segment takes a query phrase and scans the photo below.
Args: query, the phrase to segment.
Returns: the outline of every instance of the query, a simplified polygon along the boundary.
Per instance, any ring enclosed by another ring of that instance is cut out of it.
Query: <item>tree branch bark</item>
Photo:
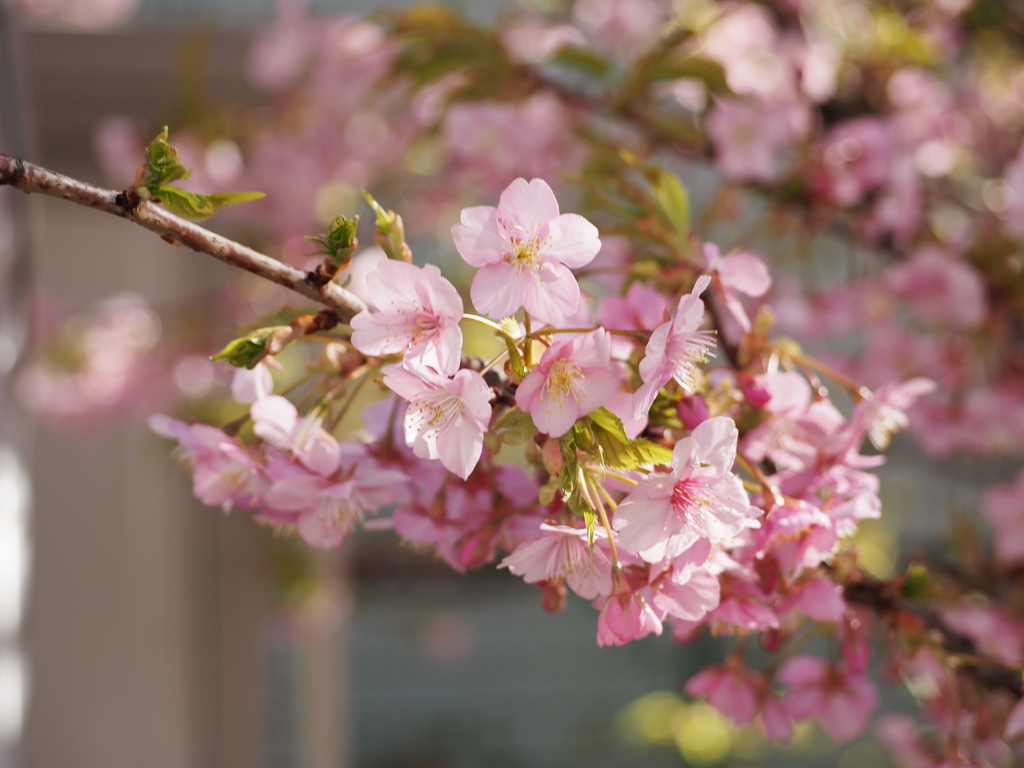
[[[0,186],[10,185],[26,193],[37,193],[66,200],[124,218],[159,235],[170,242],[178,243],[288,288],[334,311],[341,322],[346,322],[367,307],[358,297],[334,283],[318,285],[315,277],[208,230],[173,214],[154,203],[141,200],[130,191],[118,192],[94,186],[48,170],[0,152]]]
[[[848,603],[866,607],[892,626],[898,625],[902,617],[912,617],[925,629],[932,633],[936,641],[948,652],[972,658],[973,663],[963,665],[959,670],[964,674],[975,679],[979,684],[987,688],[1004,690],[1019,698],[1024,694],[1024,678],[1019,671],[997,660],[985,656],[973,639],[949,627],[937,611],[899,596],[892,585],[860,571],[856,580],[840,584]]]

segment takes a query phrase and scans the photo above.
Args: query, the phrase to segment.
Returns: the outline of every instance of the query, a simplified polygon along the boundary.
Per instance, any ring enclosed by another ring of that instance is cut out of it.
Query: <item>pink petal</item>
[[[273,395],[262,399],[253,404],[250,410],[250,414],[254,422],[254,432],[268,443],[278,448],[285,449],[291,449],[291,436],[295,428],[298,418],[295,406],[285,398],[277,395]]]
[[[366,282],[373,304],[385,313],[391,304],[412,305],[416,304],[416,284],[421,274],[421,268],[404,262],[389,259],[378,263],[375,270],[367,275]]]
[[[437,452],[443,466],[451,472],[466,480],[476,465],[482,452],[483,434],[478,426],[465,417],[456,417],[446,428],[442,428],[437,439]]]
[[[547,246],[542,248],[540,254],[542,258],[560,262],[570,268],[579,268],[589,264],[600,250],[601,245],[597,228],[585,218],[576,214],[562,214],[549,223]]]
[[[521,272],[508,262],[501,261],[481,267],[474,277],[470,292],[473,303],[477,310],[495,319],[501,319],[515,313],[524,303],[531,290],[534,279],[529,271]]]
[[[528,233],[534,233],[541,227],[559,216],[559,208],[557,200],[549,185],[542,179],[536,178],[528,182],[522,178],[517,178],[501,193],[498,209],[502,218]]]
[[[461,213],[461,223],[452,226],[452,236],[458,252],[467,263],[478,268],[500,261],[504,258],[507,248],[502,242],[497,223],[498,209],[491,206],[478,206],[464,209]]]
[[[717,270],[720,278],[724,286],[749,296],[756,297],[763,295],[771,286],[771,277],[765,263],[758,257],[748,253],[741,252],[728,256],[719,263]]]
[[[762,711],[762,725],[767,736],[774,741],[780,743],[787,742],[792,738],[793,730],[791,721],[780,701],[770,694],[763,704]]]
[[[612,394],[618,392],[622,381],[617,374],[609,370],[592,368],[586,371],[583,379],[580,384],[580,415],[587,415],[605,405]]]
[[[526,293],[522,305],[533,317],[543,323],[558,324],[566,317],[574,314],[578,309],[580,297],[580,289],[575,277],[565,265],[555,262],[548,262],[532,273],[523,272],[523,277],[530,273],[530,278],[526,285]]]
[[[735,461],[738,438],[738,431],[734,421],[730,418],[721,416],[707,419],[697,426],[691,436],[698,447],[701,463],[710,464],[718,473],[723,474],[729,473]]]
[[[299,533],[306,542],[315,548],[326,549],[333,548],[341,545],[346,534],[353,527],[354,521],[348,520],[340,520],[315,512],[307,512],[300,515],[297,521],[297,526]]]
[[[382,368],[384,384],[405,400],[412,401],[432,393],[436,392],[437,387],[424,380],[419,369],[415,371],[401,365],[391,365]]]
[[[279,479],[273,483],[265,496],[266,502],[269,506],[277,510],[287,512],[300,512],[312,509],[316,505],[323,488],[323,483],[317,482],[316,478],[306,474]]]
[[[553,402],[548,396],[542,399],[538,397],[534,402],[533,408],[530,412],[534,422],[539,431],[554,437],[559,437],[567,433],[582,413],[580,405],[573,397],[567,396]]]

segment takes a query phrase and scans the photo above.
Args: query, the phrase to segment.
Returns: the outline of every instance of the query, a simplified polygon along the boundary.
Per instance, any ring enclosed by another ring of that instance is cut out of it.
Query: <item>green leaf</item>
[[[180,164],[177,150],[168,143],[168,129],[165,125],[163,130],[151,143],[147,148],[145,153],[148,170],[148,178],[144,179],[147,186],[152,187],[163,185],[174,181],[187,179],[192,172]]]
[[[516,383],[520,383],[527,376],[529,372],[525,365],[519,349],[511,338],[503,335],[500,336],[505,343],[508,351],[512,372],[517,379]]]
[[[327,255],[336,266],[344,266],[350,261],[352,253],[358,245],[358,240],[356,236],[359,220],[359,215],[349,218],[340,215],[331,221],[327,235],[319,236],[305,236],[307,240],[320,244],[322,248],[316,255]]]
[[[592,510],[586,507],[583,511],[584,520],[586,524],[587,536],[589,547],[592,553],[593,551],[595,540],[595,533],[598,520],[598,515]]]
[[[209,195],[191,192],[172,186],[159,186],[152,190],[153,196],[161,202],[169,211],[183,218],[194,220],[201,220],[209,218],[221,207],[263,198],[265,193],[257,192],[237,192],[217,193]]]
[[[654,196],[666,220],[672,227],[681,243],[685,244],[689,229],[689,214],[690,210],[688,193],[678,177],[674,174],[665,170],[661,170],[658,181],[653,190]]]
[[[557,478],[553,478],[539,489],[539,502],[542,506],[546,507],[554,501],[555,492],[559,490],[558,480]]]
[[[613,469],[628,470],[644,465],[671,464],[672,452],[668,449],[644,438],[633,440],[629,439],[620,418],[606,408],[602,407],[589,415],[594,437],[605,465]]]
[[[569,44],[560,47],[550,61],[554,63],[564,65],[599,76],[607,74],[609,67],[608,61],[592,49],[576,45]]]
[[[563,465],[558,478],[558,487],[562,491],[564,503],[575,513],[581,512],[584,506],[581,502],[581,492],[579,487],[578,464],[578,458],[574,432],[570,431],[558,439],[563,461]]]
[[[265,356],[266,346],[276,328],[264,328],[245,336],[234,340],[228,343],[221,351],[209,358],[213,361],[225,361],[235,367],[252,369]]]
[[[521,445],[539,432],[529,413],[525,413],[513,406],[497,419],[492,430],[503,442],[511,446]]]

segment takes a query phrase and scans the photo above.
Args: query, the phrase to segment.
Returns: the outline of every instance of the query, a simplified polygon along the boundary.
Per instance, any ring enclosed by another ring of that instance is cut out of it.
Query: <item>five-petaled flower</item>
[[[368,355],[404,353],[407,361],[434,368],[447,375],[453,375],[459,368],[463,339],[459,324],[463,314],[463,302],[454,286],[442,276],[437,266],[428,264],[422,268],[399,261],[387,260],[379,263],[366,279],[369,294],[379,311],[363,310],[351,320],[352,344],[360,351]]]
[[[759,523],[751,514],[748,498],[740,480],[730,470],[735,459],[738,433],[735,423],[727,417],[715,417],[701,423],[691,435],[680,440],[674,449],[671,474],[654,473],[619,504],[614,520],[619,545],[653,563],[680,555],[704,537],[717,542],[729,542],[746,528],[758,527]]]
[[[522,411],[530,413],[538,430],[553,437],[563,436],[578,419],[602,407],[618,388],[620,378],[610,369],[611,337],[602,327],[587,334],[554,342],[543,354],[538,365],[520,384],[516,393],[516,403]]]
[[[526,180],[518,177],[501,195],[498,207],[483,205],[462,210],[461,223],[452,226],[452,234],[459,253],[470,265],[479,268],[471,287],[471,297],[477,310],[498,319],[511,315],[521,308],[541,322],[555,324],[576,312],[579,304],[580,289],[570,269],[582,267],[589,263],[600,249],[598,229],[583,217],[575,214],[560,214],[557,199],[548,184],[541,179]]]
[[[446,469],[465,480],[479,461],[482,450],[484,434],[488,428],[491,415],[490,400],[493,394],[479,372],[467,369],[460,370],[450,379],[442,376],[433,370],[393,365],[382,368],[385,385],[410,403],[405,415],[404,424],[406,442],[420,458],[439,459]]]
[[[697,372],[696,363],[704,361],[714,343],[713,332],[699,330],[704,318],[704,303],[699,297],[710,283],[710,276],[700,276],[690,293],[680,298],[675,318],[660,325],[652,334],[646,347],[644,359],[639,363],[639,372],[644,383],[637,390],[634,397],[634,412],[637,419],[644,418],[648,413],[661,387],[674,378],[688,393],[695,389]]]

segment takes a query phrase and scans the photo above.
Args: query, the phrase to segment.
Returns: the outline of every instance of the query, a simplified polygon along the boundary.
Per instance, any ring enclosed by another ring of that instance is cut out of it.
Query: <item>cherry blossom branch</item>
[[[981,653],[973,639],[954,630],[947,625],[938,612],[899,596],[893,585],[871,576],[861,571],[855,571],[851,578],[840,584],[847,602],[868,608],[894,627],[905,626],[909,622],[914,622],[929,632],[943,649],[962,664],[961,671],[972,677],[982,686],[1006,690],[1018,698],[1024,695],[1024,676],[1020,670],[990,658]]]
[[[154,203],[142,200],[131,190],[120,192],[105,189],[73,179],[0,152],[0,186],[10,185],[28,194],[35,193],[65,200],[124,218],[159,235],[169,242],[180,244],[288,288],[332,310],[340,322],[347,322],[367,306],[357,297],[334,283],[322,284],[315,274],[304,272],[203,228],[171,213]]]

